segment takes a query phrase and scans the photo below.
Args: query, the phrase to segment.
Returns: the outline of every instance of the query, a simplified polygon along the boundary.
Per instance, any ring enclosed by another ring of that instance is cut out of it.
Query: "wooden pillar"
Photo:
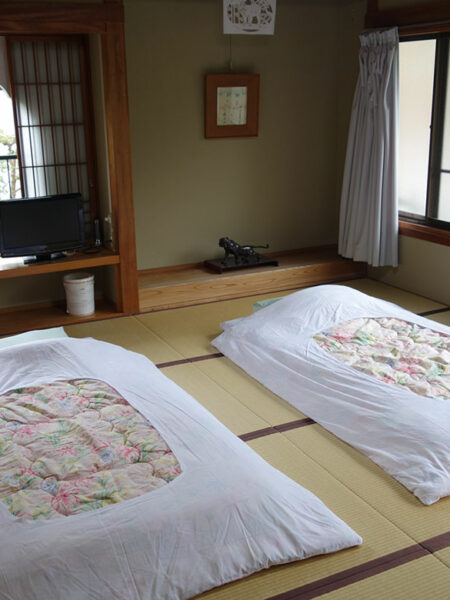
[[[134,214],[131,163],[131,152],[129,134],[129,123],[124,29],[122,22],[106,23],[106,31],[101,34],[105,104],[110,186],[112,214],[116,242],[120,256],[120,262],[116,269],[116,288],[118,309],[129,314],[139,312]]]

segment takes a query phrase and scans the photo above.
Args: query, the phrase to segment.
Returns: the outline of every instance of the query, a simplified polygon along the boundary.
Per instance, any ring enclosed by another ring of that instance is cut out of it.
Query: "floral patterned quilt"
[[[0,499],[15,516],[30,519],[50,519],[92,510],[135,497],[166,485],[181,473],[181,469],[177,459],[157,430],[117,392],[104,382],[92,379],[78,379],[69,381],[61,381],[25,388],[12,390],[0,396]]]
[[[337,325],[314,336],[315,341],[324,349],[332,353],[334,357],[348,365],[387,383],[405,387],[418,394],[428,397],[437,397],[450,400],[450,336],[415,324],[394,318],[357,318]]]

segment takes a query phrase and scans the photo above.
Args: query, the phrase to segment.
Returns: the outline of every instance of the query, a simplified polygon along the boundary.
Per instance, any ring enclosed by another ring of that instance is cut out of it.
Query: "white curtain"
[[[394,29],[372,32],[361,35],[360,64],[360,71],[354,98],[349,133],[341,199],[339,242],[339,253],[345,257],[366,262],[374,266],[398,266],[398,215],[397,182],[398,116],[398,30]]]
[[[13,96],[17,118],[22,177],[25,197],[43,196],[49,194],[82,193],[86,233],[90,231],[91,217],[87,144],[85,132],[85,104],[83,99],[84,81],[80,40],[68,37],[64,39],[46,40],[34,39],[12,40],[7,44],[10,53]]]

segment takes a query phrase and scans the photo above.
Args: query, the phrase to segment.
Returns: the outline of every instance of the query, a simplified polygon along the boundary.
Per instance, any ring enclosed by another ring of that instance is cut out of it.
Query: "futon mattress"
[[[417,496],[425,504],[431,504],[450,493],[450,463],[449,342],[450,328],[418,316],[395,305],[344,286],[324,285],[302,290],[283,298],[252,315],[222,324],[224,331],[212,344],[260,382],[327,429],[365,454]]]
[[[147,358],[114,345],[88,339],[63,339],[24,343],[0,350],[0,383],[2,434],[0,453],[0,597],[10,600],[99,600],[184,600],[209,589],[268,567],[361,544],[361,538],[322,503],[316,496],[270,466],[179,387],[162,374]]]

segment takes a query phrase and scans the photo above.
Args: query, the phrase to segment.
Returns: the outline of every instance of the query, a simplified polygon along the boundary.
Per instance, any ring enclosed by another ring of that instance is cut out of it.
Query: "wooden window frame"
[[[129,127],[124,26],[124,10],[122,2],[113,0],[101,3],[21,2],[0,2],[0,35],[98,34],[101,38],[105,113],[112,215],[120,261],[115,267],[116,281],[116,302],[118,310],[127,314],[139,313],[136,252]]]
[[[401,28],[407,28],[408,33],[435,33],[443,31],[447,31],[450,24],[450,6],[447,0],[442,0],[420,4],[412,6],[387,9],[380,9],[378,5],[378,0],[367,0],[367,9],[365,17],[365,28],[376,28],[397,26]]]
[[[439,1],[407,7],[401,7],[389,9],[379,9],[378,0],[367,0],[367,9],[365,19],[365,28],[376,28],[398,26],[400,39],[406,39],[416,36],[424,36],[450,32],[450,5],[448,0]],[[399,213],[399,233],[408,236],[444,245],[450,245],[450,231],[446,230],[448,223],[438,222],[434,223],[429,217],[420,218],[416,215],[409,215],[405,213]]]
[[[403,219],[399,219],[399,234],[424,240],[443,245],[450,246],[450,231],[439,229],[411,221],[407,221]]]

